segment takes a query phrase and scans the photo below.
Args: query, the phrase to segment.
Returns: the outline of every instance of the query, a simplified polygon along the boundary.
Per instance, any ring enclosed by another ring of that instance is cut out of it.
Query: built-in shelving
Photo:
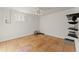
[[[78,38],[77,32],[78,34],[78,27],[77,29],[78,25],[77,26],[78,22],[77,18],[79,17],[79,13],[74,13],[76,14],[71,14],[67,15],[69,25],[72,25],[68,28],[69,32],[65,39],[68,40],[74,40]],[[72,28],[72,26],[73,26],[73,27]]]
[[[70,24],[77,24],[79,22],[67,22]]]

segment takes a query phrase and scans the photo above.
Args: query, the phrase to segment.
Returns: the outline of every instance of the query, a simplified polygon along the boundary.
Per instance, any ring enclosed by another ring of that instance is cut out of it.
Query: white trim
[[[64,39],[64,37],[56,35],[48,34],[45,33],[43,34],[53,36],[59,38]]]
[[[77,39],[76,38],[75,43],[76,52],[79,52],[79,40]]]
[[[29,33],[31,34],[24,34],[14,37],[7,38],[5,39],[1,39],[0,42],[1,42],[14,39],[21,37],[32,35],[34,33]]]

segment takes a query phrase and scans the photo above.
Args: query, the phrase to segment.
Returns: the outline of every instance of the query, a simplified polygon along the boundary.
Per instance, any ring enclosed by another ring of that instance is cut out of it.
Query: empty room
[[[79,30],[78,32],[79,26],[78,26],[79,24],[79,8],[77,7],[0,7],[0,52],[78,52],[79,50]]]

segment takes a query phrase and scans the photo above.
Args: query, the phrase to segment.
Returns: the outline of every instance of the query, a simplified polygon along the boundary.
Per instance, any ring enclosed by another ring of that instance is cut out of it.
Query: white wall
[[[44,16],[41,16],[40,21],[40,31],[46,34],[58,37],[63,38],[65,38],[68,33],[68,27],[71,26],[67,23],[68,21],[68,20],[66,16],[68,14],[75,13],[79,12],[79,8],[73,8],[71,9],[62,11],[54,13],[49,14]]]
[[[68,34],[67,29],[67,19],[65,14],[62,13],[64,12],[57,12],[59,13],[49,14],[51,15],[42,16],[40,20],[40,31],[46,34],[58,37],[63,38]]]
[[[35,16],[28,14],[24,14],[24,13],[13,10],[5,8],[0,8],[0,18],[1,16],[0,23],[0,41],[5,41],[6,40],[15,38],[27,35],[34,34],[32,33],[36,30],[38,30],[38,23],[39,23],[37,19],[39,18],[36,16]],[[7,17],[9,19],[11,19],[11,24],[7,24],[5,23],[5,19],[3,19]],[[25,19],[23,20],[25,21],[16,21],[20,19]],[[18,18],[18,16],[23,16],[20,18]],[[22,17],[23,17],[24,18],[22,18]]]
[[[75,12],[74,13],[77,11],[78,13],[79,9],[79,8],[74,8],[70,10],[63,11],[48,15],[39,17],[40,16],[34,16],[30,14],[27,14],[17,11],[7,8],[0,8],[0,41],[3,40],[12,38],[23,35],[27,35],[32,34],[35,30],[39,30],[40,28],[40,31],[46,34],[48,34],[54,36],[60,37],[63,38],[67,35],[68,31],[67,30],[68,26],[66,14],[71,13]],[[11,19],[11,24],[6,24],[5,22],[5,18]],[[21,19],[23,18],[17,18],[17,16],[23,16],[24,21],[17,21],[15,20]]]

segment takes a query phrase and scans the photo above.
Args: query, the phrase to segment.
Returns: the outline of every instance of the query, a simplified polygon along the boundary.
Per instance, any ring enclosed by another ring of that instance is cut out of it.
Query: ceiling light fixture
[[[36,7],[33,11],[33,15],[37,15],[38,16],[43,15],[42,10],[40,8]]]

